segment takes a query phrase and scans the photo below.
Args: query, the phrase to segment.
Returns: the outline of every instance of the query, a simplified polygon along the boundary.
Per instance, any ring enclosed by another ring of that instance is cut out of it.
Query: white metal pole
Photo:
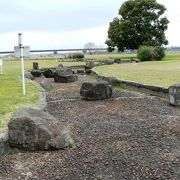
[[[22,70],[22,80],[23,94],[24,96],[26,94],[25,85],[24,69],[24,55],[23,50],[22,39],[22,35],[20,32],[18,35],[19,46],[20,48],[20,55]]]

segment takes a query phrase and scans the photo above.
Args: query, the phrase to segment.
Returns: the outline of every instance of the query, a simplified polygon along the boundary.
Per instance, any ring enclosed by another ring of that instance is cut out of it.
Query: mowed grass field
[[[125,54],[121,53],[123,54],[111,54],[97,55],[87,55],[86,54],[85,59],[94,60],[100,60],[115,59],[120,59],[124,60],[133,58],[137,59],[137,58],[136,54]]]
[[[125,60],[133,58],[133,59],[137,59],[137,55],[135,54],[125,54],[121,53],[123,54],[119,53],[121,54],[112,54],[96,55],[87,55],[86,54],[85,59],[94,60],[100,60],[115,59],[120,59]],[[176,53],[172,53],[170,54],[166,53],[168,54],[163,58],[163,61],[176,60],[180,60],[180,52]]]
[[[128,80],[146,84],[153,85],[157,85],[165,87],[169,87],[171,85],[176,83],[180,83],[180,56],[175,56],[171,57],[169,54],[164,61],[159,61],[143,62],[139,63],[121,64],[115,64],[106,66],[96,67],[95,70],[102,74],[106,76],[111,76],[116,77],[120,79]],[[174,60],[178,58],[179,60]]]
[[[25,106],[35,106],[39,98],[39,93],[38,89],[34,84],[29,81],[26,80],[26,95],[24,96],[22,95],[22,91],[21,70],[21,62],[19,61],[3,61],[3,73],[0,77],[0,128],[1,128],[5,127],[13,111],[14,112],[18,107]],[[56,60],[38,60],[39,66],[41,68],[51,67],[55,67],[59,64],[61,63]],[[36,61],[25,61],[25,70],[33,69],[32,68],[32,63]],[[62,64],[69,66],[70,65],[82,65],[85,63],[79,62],[63,62]]]

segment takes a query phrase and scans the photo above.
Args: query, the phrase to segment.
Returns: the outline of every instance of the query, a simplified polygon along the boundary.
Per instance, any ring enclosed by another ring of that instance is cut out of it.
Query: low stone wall
[[[8,133],[8,129],[4,129],[1,133],[0,131],[0,161],[10,152],[10,148],[8,140],[9,138]]]
[[[101,75],[96,71],[93,69],[91,72],[92,74],[96,76],[97,79],[99,79],[107,81],[111,84],[116,84],[130,86],[142,89],[145,89],[159,93],[163,93],[167,94],[168,92],[168,88],[166,88],[159,86],[149,85],[138,83],[133,81],[121,80],[117,78],[113,77],[108,77]]]
[[[45,90],[41,85],[34,81],[31,82],[38,87],[40,93],[40,97],[38,102],[37,103],[35,108],[40,110],[44,110],[45,109],[47,104],[46,101],[46,91]]]
[[[9,140],[8,129],[3,129],[0,133],[0,161],[9,153],[11,149],[10,148],[8,140]],[[33,85],[34,83],[38,88],[40,92],[40,97],[38,103],[37,103],[35,108],[41,110],[45,110],[46,106],[46,93],[44,89],[36,82],[34,81],[32,81]],[[30,81],[29,79],[28,81]]]

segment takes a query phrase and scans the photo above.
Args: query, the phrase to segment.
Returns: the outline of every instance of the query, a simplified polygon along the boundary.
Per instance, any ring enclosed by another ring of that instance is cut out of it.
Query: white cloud
[[[168,26],[168,29],[166,33],[166,36],[169,42],[169,46],[180,46],[180,39],[178,38],[180,30],[180,25],[179,27],[180,22],[179,15],[180,17],[180,13],[179,9],[180,5],[180,1],[176,0],[156,0],[160,3],[164,5],[167,9],[166,13],[165,14],[170,22]]]
[[[65,0],[60,1],[58,0],[33,0],[29,1],[15,0],[11,2],[15,5],[9,7],[9,11],[7,10],[8,8],[4,6],[0,13],[1,18],[0,19],[1,27],[0,32],[5,26],[7,30],[0,33],[0,51],[9,50],[13,50],[13,46],[18,44],[17,39],[18,31],[22,31],[23,35],[23,41],[24,45],[30,45],[31,49],[35,49],[74,48],[82,48],[86,42],[93,42],[99,45],[103,45],[107,37],[108,24],[114,17],[118,15],[118,11],[120,4],[124,1],[115,0],[113,1],[105,0],[103,4],[94,0],[87,4],[88,0]],[[176,0],[157,0],[159,3],[164,4],[167,8],[166,16],[167,16],[170,22],[166,34],[169,41],[169,46],[180,46],[180,39],[178,38],[180,30],[180,18],[179,20],[180,13],[179,9],[180,5],[180,1]],[[27,22],[20,19],[16,12],[16,7],[24,7],[24,13],[27,9],[27,14],[22,15],[24,16],[28,15]],[[71,12],[70,17],[66,19],[66,14],[61,16],[57,16],[57,18],[52,20],[52,17],[56,17],[56,12],[59,11],[61,15],[61,11],[65,12],[65,11],[69,4],[70,12]],[[37,17],[37,21],[30,13],[37,13],[38,9],[41,10],[41,14],[38,15],[42,17]],[[49,13],[54,15],[48,19],[48,14],[42,14],[43,10],[48,12],[49,7]],[[79,19],[75,18],[78,12],[80,17],[83,17]],[[4,5],[9,3],[11,1],[3,1]],[[97,7],[95,12],[93,7]],[[40,20],[44,22],[40,25]],[[97,14],[99,9],[102,10]],[[82,9],[85,5],[86,9]],[[52,9],[56,9],[56,11],[52,11]],[[104,15],[110,13],[106,17]],[[76,24],[78,28],[74,28]],[[48,29],[49,26],[53,30]],[[111,7],[107,5],[112,4]],[[95,22],[96,18],[99,20]],[[14,10],[13,14],[10,13]],[[62,29],[65,27],[67,30]],[[92,13],[94,15],[91,17]],[[31,22],[29,21],[34,20]]]
[[[56,33],[42,32],[35,31],[29,32],[22,32],[22,37],[24,46],[25,45],[30,45],[31,50],[32,49],[53,49],[58,48],[56,49],[71,48],[83,48],[84,44],[88,42],[93,42],[97,45],[104,45],[105,39],[106,41],[108,25],[104,25],[99,27],[86,29],[77,31],[57,32]],[[18,33],[14,32],[15,33],[8,33],[0,34],[0,49],[1,51],[6,50],[13,50],[14,45],[18,45]]]

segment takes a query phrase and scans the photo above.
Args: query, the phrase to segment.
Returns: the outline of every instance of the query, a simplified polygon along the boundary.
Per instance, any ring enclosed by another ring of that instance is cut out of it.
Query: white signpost
[[[2,75],[2,70],[3,62],[1,58],[0,61],[0,67],[1,73]]]
[[[24,96],[26,94],[25,85],[24,69],[24,57],[23,48],[24,48],[22,44],[22,35],[20,32],[18,35],[18,39],[20,51],[20,55],[22,70],[22,80],[23,94]]]
[[[30,46],[23,46],[23,57],[25,58],[30,57]],[[21,51],[20,53],[20,47],[18,46],[14,46],[14,57],[18,58],[22,55],[20,55]]]

